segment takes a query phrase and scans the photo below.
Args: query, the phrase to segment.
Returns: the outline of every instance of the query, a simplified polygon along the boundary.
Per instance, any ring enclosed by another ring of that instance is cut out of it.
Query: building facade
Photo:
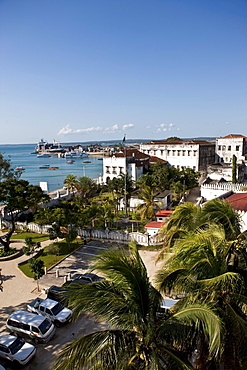
[[[171,165],[176,168],[180,170],[190,168],[196,171],[206,171],[207,165],[214,163],[215,159],[215,144],[212,142],[200,140],[176,140],[172,141],[152,141],[148,143],[140,145],[140,151],[146,154],[160,158],[166,161]]]
[[[131,177],[133,181],[137,181],[139,177],[143,174],[147,172],[150,163],[154,163],[154,158],[150,157],[150,155],[143,153],[136,149],[125,148],[122,152],[115,153],[108,157],[103,157],[103,183],[107,183],[109,180],[127,173]],[[159,161],[167,162],[163,160]]]
[[[247,161],[247,139],[244,135],[240,135],[231,134],[224,137],[216,139],[216,162],[231,163],[233,155],[235,155],[238,163],[245,162]]]

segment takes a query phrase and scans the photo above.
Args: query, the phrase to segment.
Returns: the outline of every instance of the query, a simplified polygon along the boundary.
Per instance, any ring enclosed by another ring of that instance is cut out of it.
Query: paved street
[[[28,278],[18,269],[17,264],[28,257],[23,256],[11,261],[0,262],[0,266],[2,269],[2,273],[4,280],[4,291],[0,293],[0,333],[6,332],[5,322],[8,316],[17,309],[25,310],[27,303],[37,297],[36,282],[32,279]],[[88,316],[83,314],[76,322],[69,323],[62,327],[57,329],[55,335],[49,343],[45,344],[37,344],[37,352],[35,356],[29,364],[22,368],[29,370],[52,370],[51,363],[55,359],[58,352],[63,345],[76,339],[81,336],[106,326],[96,321]],[[61,286],[69,274],[78,273],[83,273],[89,270],[93,259],[106,248],[112,248],[113,244],[93,240],[84,246],[79,246],[77,250],[67,257],[56,266],[49,270],[47,274],[40,279],[40,285],[41,289],[48,288],[52,285]],[[153,278],[158,266],[154,263],[158,252],[140,251],[140,254],[146,265],[151,279]],[[17,370],[8,362],[5,366],[7,370],[10,369]],[[24,243],[16,242],[15,245],[19,249]],[[42,242],[42,246],[48,245],[52,241],[48,241]],[[45,294],[40,291],[39,296],[45,298]],[[59,271],[59,277],[57,277],[57,271]]]

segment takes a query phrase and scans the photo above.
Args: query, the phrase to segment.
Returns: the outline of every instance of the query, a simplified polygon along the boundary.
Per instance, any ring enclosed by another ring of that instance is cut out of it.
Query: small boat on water
[[[91,163],[91,161],[83,161],[83,163]]]
[[[49,170],[56,170],[60,167],[49,167]]]
[[[49,153],[43,152],[45,153],[41,153],[36,156],[39,158],[51,157],[51,155]]]
[[[50,165],[48,163],[47,165],[43,165],[38,168],[42,169],[49,169]]]
[[[15,170],[18,171],[24,171],[25,169],[26,168],[19,166],[21,167],[16,167]]]
[[[65,163],[69,164],[72,164],[76,161],[72,160],[70,160]]]
[[[103,158],[98,158],[98,160],[103,160]]]

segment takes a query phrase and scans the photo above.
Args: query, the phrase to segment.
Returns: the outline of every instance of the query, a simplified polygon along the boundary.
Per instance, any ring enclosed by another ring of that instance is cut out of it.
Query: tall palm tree
[[[198,229],[194,232],[189,232],[175,242],[172,256],[165,262],[163,270],[157,275],[158,289],[166,293],[172,290],[186,295],[179,303],[179,307],[185,307],[189,304],[201,303],[205,303],[213,305],[224,322],[226,328],[225,333],[225,346],[221,361],[224,365],[224,370],[243,370],[247,368],[247,318],[246,313],[247,305],[246,286],[241,271],[235,270],[234,272],[229,266],[229,257],[234,241],[227,241],[224,227],[215,225],[210,225],[208,229]],[[198,355],[198,369],[206,369],[204,361],[201,365],[202,358]],[[208,368],[216,369],[210,364]]]
[[[76,187],[77,179],[76,175],[70,174],[64,179],[64,183],[65,187],[71,191],[74,191]]]
[[[198,338],[196,334],[199,330],[205,333],[210,354],[214,357],[220,352],[221,330],[221,321],[207,305],[192,305],[173,314],[165,313],[160,308],[162,296],[150,283],[145,265],[140,257],[135,244],[132,244],[130,252],[118,249],[117,251],[108,250],[98,258],[94,265],[95,269],[105,274],[106,280],[86,285],[72,284],[68,287],[67,294],[70,304],[73,308],[75,317],[79,316],[83,311],[94,315],[108,324],[108,329],[95,332],[87,335],[65,346],[57,358],[54,369],[59,370],[77,369],[81,368],[114,370],[127,369],[149,370],[160,369],[178,369],[188,370],[193,368],[188,358],[196,347]]]
[[[140,214],[142,220],[143,219],[152,219],[157,211],[160,210],[160,205],[161,207],[162,203],[163,202],[155,201],[155,197],[157,194],[157,189],[149,187],[150,186],[144,186],[140,192],[138,196],[138,198],[142,200],[142,203],[137,206],[136,209],[136,213]]]
[[[172,246],[175,240],[189,231],[194,231],[198,228],[206,229],[210,223],[214,223],[222,225],[224,229],[227,240],[231,240],[244,237],[240,232],[240,216],[231,206],[226,200],[215,199],[207,202],[201,207],[192,203],[187,202],[177,207],[168,220],[167,224],[162,227],[159,232],[164,240],[164,248],[161,252],[161,257],[166,249]]]

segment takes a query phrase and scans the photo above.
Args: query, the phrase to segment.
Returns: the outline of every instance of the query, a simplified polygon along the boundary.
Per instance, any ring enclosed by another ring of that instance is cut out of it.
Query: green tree
[[[233,155],[232,158],[232,182],[234,185],[237,181],[237,160],[236,155]]]
[[[178,311],[174,314],[168,314],[163,312],[160,306],[163,297],[150,283],[145,265],[140,257],[135,244],[133,242],[130,253],[124,250],[109,250],[105,252],[96,260],[94,268],[105,274],[106,280],[86,285],[70,284],[66,293],[76,318],[83,312],[92,314],[107,324],[107,329],[88,334],[65,346],[57,359],[54,369],[59,370],[84,368],[91,369],[104,369],[108,370],[127,369],[147,370],[158,369],[179,369],[188,370],[193,368],[187,358],[196,346],[197,335],[200,329],[208,340],[208,347],[212,356],[217,356],[220,346],[221,334],[221,327],[220,320],[207,305],[194,305]]]
[[[77,177],[75,175],[71,174],[69,174],[64,180],[64,184],[66,188],[73,192],[76,188],[77,181]]]
[[[164,267],[157,277],[158,285],[158,289],[165,293],[174,292],[177,294],[182,294],[186,293],[185,297],[179,301],[180,307],[185,307],[189,304],[206,303],[215,308],[225,324],[224,350],[221,358],[217,366],[221,365],[226,370],[235,370],[246,369],[247,363],[247,354],[246,350],[247,340],[246,307],[247,298],[246,295],[246,286],[241,271],[242,266],[237,263],[234,267],[231,262],[232,249],[236,248],[235,242],[226,240],[224,227],[216,225],[210,225],[208,229],[198,229],[194,232],[187,232],[184,236],[177,239],[173,247],[173,251],[172,256],[165,261]],[[209,361],[206,365],[205,360],[206,347],[202,336],[200,344],[205,350],[201,350],[197,360],[197,369],[218,369],[214,361]],[[246,271],[247,266],[245,261],[244,268]],[[244,250],[245,255],[246,244]]]
[[[37,204],[41,202],[46,202],[49,198],[42,190],[39,186],[30,185],[28,181],[22,180],[18,180],[13,178],[0,182],[0,202],[6,206],[10,218],[11,226],[8,232],[4,237],[0,237],[0,241],[4,247],[5,252],[8,252],[10,247],[10,239],[12,235],[15,230],[15,221],[20,214],[21,213],[28,210],[37,209]]]
[[[155,200],[155,196],[157,195],[157,189],[149,187],[150,186],[146,186],[141,189],[141,190],[138,195],[138,198],[142,201],[136,208],[136,213],[141,215],[141,219],[147,219],[151,220],[154,216],[157,211],[160,210],[161,205],[162,207],[162,202],[160,202]]]
[[[75,187],[80,196],[84,198],[85,199],[87,199],[91,197],[96,193],[96,189],[97,187],[93,180],[86,176],[82,176],[84,177],[79,177],[75,184]]]
[[[0,153],[0,181],[8,179],[19,178],[22,172],[14,170],[12,167],[10,158],[6,159],[4,156],[4,153]]]
[[[29,262],[29,267],[32,272],[33,272],[34,276],[34,280],[38,281],[37,282],[37,288],[39,292],[39,280],[44,274],[44,261],[41,260],[37,258],[31,258]]]

